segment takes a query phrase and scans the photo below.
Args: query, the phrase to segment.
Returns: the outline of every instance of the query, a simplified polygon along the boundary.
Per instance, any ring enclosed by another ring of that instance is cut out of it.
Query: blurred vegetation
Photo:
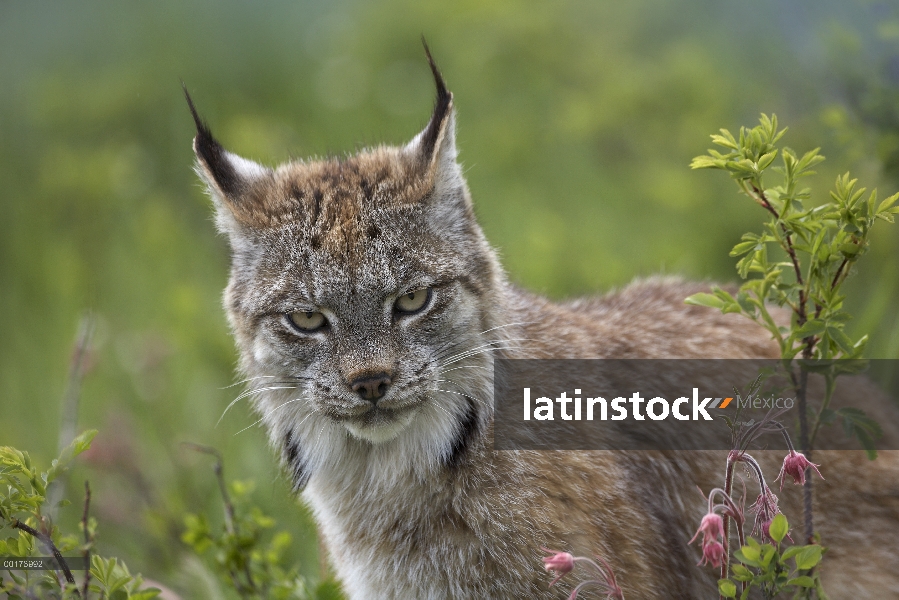
[[[709,148],[708,131],[754,121],[760,112],[775,112],[791,126],[790,143],[799,149],[821,146],[828,160],[810,185],[825,190],[846,169],[886,195],[899,188],[899,15],[891,2],[826,0],[812,4],[792,0],[649,2],[381,1],[217,1],[126,3],[91,1],[66,4],[0,3],[0,200],[4,225],[0,241],[0,374],[0,443],[27,450],[44,463],[56,455],[68,359],[81,315],[90,310],[98,321],[82,392],[78,428],[101,431],[71,477],[73,491],[90,478],[102,553],[123,557],[131,567],[191,598],[224,598],[215,577],[180,543],[184,513],[221,514],[215,479],[206,462],[179,445],[186,440],[219,448],[234,478],[256,478],[255,502],[292,530],[291,558],[310,578],[319,576],[317,549],[309,513],[292,501],[259,428],[239,432],[255,420],[245,406],[216,421],[241,388],[232,388],[235,354],[219,303],[229,261],[226,243],[213,232],[208,203],[192,171],[192,126],[178,83],[183,78],[220,141],[239,154],[272,164],[290,156],[338,154],[376,143],[407,141],[426,123],[434,93],[418,38],[424,33],[457,100],[460,151],[482,224],[515,282],[555,297],[600,292],[656,272],[727,281],[737,279],[729,249],[760,220],[754,206],[740,201],[728,181],[687,168],[691,158]],[[846,330],[872,331],[870,357],[899,358],[899,236],[886,228],[874,233],[868,262],[847,284],[854,320]],[[68,508],[59,517],[76,524],[78,510]]]

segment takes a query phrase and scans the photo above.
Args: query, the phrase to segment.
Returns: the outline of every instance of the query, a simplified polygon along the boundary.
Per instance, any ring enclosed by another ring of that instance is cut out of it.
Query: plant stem
[[[95,320],[93,314],[87,313],[81,317],[70,360],[69,369],[66,386],[62,402],[62,412],[58,437],[58,452],[62,452],[74,439],[77,425],[80,393],[87,365],[90,346],[95,324]],[[48,491],[48,513],[52,520],[56,519],[58,503],[65,497],[67,478],[64,472]]]
[[[85,561],[85,574],[82,586],[82,595],[87,600],[90,580],[90,551],[93,541],[92,536],[89,530],[89,519],[88,519],[91,496],[90,487],[88,481],[85,481],[85,498],[82,519],[82,525],[84,533],[85,545],[83,554]]]
[[[729,539],[730,525],[730,516],[727,514],[723,514],[723,541],[724,555],[725,559],[721,567],[721,579],[728,579],[729,571],[730,549]],[[727,460],[724,491],[727,496],[731,497],[735,461],[732,460],[729,452]]]
[[[791,260],[794,270],[797,283],[800,286],[798,307],[793,309],[797,314],[797,322],[800,327],[807,321],[806,307],[807,294],[804,288],[804,280],[801,271],[799,261],[793,246],[791,233],[787,228],[785,224],[781,222],[780,226],[784,236],[783,248],[788,254]],[[774,217],[776,222],[780,220],[780,216],[766,197],[763,191],[756,185],[752,185],[752,189],[759,203],[771,213]]]
[[[197,451],[212,455],[216,458],[213,468],[223,501],[226,531],[234,536],[238,535],[235,517],[235,511],[233,503],[231,502],[223,472],[223,459],[221,453],[213,447],[186,442],[182,444]],[[233,571],[228,571],[236,590],[244,597],[250,597],[259,591],[256,585],[250,569],[249,561],[244,561],[244,572],[247,582],[246,586],[241,583],[237,573]]]
[[[41,532],[14,518],[11,524],[12,528],[16,528],[26,532],[44,543],[51,551],[54,557],[57,561],[68,583],[74,585],[76,582],[66,562],[61,553],[52,540],[48,535]],[[80,593],[75,589],[75,594],[80,598]]]
[[[848,262],[848,258],[844,258],[839,266],[833,279],[831,283],[831,289],[837,288],[836,287],[839,282],[839,279],[842,274],[844,268]]]
[[[800,367],[799,385],[797,390],[799,415],[800,435],[800,447],[807,460],[811,461],[811,450],[807,416],[807,405],[806,398],[808,378],[808,372]],[[806,471],[806,477],[803,489],[803,504],[805,535],[807,543],[813,543],[814,534],[812,508],[812,479],[808,468]]]
[[[799,385],[797,389],[800,431],[800,446],[807,459],[811,461],[811,449],[807,415],[807,403],[806,399],[808,376],[806,369],[801,369]],[[782,222],[781,228],[785,236],[783,247],[790,257],[794,268],[797,283],[800,287],[798,308],[795,312],[797,316],[797,324],[801,327],[807,320],[806,306],[807,296],[798,259],[793,246],[790,232]],[[812,508],[812,478],[807,475],[803,490],[803,505],[805,532],[808,543],[813,543],[814,534]],[[756,185],[752,185],[752,189],[758,202],[765,208],[779,221],[780,217],[761,190]],[[811,359],[816,340],[815,335],[804,339],[805,347],[802,354],[804,359]],[[845,258],[832,282],[832,287],[836,285],[846,263]],[[816,317],[820,311],[816,310]]]

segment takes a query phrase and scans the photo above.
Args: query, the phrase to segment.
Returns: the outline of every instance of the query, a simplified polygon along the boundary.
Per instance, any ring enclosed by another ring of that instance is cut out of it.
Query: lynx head
[[[198,171],[213,198],[218,228],[228,236],[232,250],[232,268],[224,302],[241,356],[241,369],[251,380],[249,393],[300,487],[318,469],[364,463],[387,471],[432,469],[462,460],[472,437],[488,421],[491,353],[500,343],[502,272],[474,217],[470,196],[455,156],[453,97],[428,53],[437,88],[436,106],[427,127],[404,147],[378,147],[347,158],[288,162],[272,169],[226,151],[212,136],[187,97],[198,128],[194,143]]]

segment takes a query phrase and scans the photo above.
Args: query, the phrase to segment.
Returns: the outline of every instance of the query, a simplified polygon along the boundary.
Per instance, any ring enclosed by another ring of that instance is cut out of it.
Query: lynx
[[[434,111],[425,129],[402,147],[379,146],[348,157],[289,162],[272,169],[228,152],[214,138],[187,96],[197,129],[194,144],[198,172],[213,198],[217,227],[231,241],[232,265],[224,303],[253,401],[297,493],[311,506],[332,564],[349,598],[562,598],[566,583],[552,587],[540,561],[545,547],[606,557],[628,599],[695,598],[715,596],[716,570],[696,566],[700,550],[687,544],[706,509],[696,486],[706,490],[721,484],[724,452],[493,451],[493,363],[498,358],[732,358],[777,357],[777,348],[764,330],[737,316],[683,304],[687,296],[710,286],[668,278],[643,279],[604,297],[554,303],[511,285],[475,218],[471,197],[456,156],[454,99],[428,52],[437,92]],[[826,587],[835,598],[889,598],[899,586],[899,460],[888,452],[869,464],[861,451],[816,454],[826,478],[816,487],[819,528],[830,549],[824,561]],[[799,516],[799,488],[783,495],[784,512]],[[765,465],[776,474],[782,453]]]

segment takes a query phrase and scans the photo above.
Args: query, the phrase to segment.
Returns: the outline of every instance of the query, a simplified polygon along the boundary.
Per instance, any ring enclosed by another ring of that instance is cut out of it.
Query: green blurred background
[[[78,319],[91,310],[97,323],[76,427],[100,429],[92,450],[71,474],[72,506],[61,511],[62,522],[74,525],[80,514],[81,481],[91,479],[102,552],[191,597],[230,597],[179,541],[184,512],[221,513],[209,459],[180,447],[182,440],[214,445],[225,454],[228,477],[256,479],[256,501],[294,533],[292,557],[314,578],[319,572],[315,539],[307,512],[291,500],[258,426],[237,434],[255,420],[243,402],[215,424],[240,387],[232,388],[235,354],[219,302],[229,261],[226,241],[214,234],[209,204],[192,170],[192,124],[179,87],[182,78],[217,136],[230,150],[270,165],[292,156],[342,154],[370,144],[406,142],[427,122],[434,92],[419,39],[424,33],[456,99],[460,150],[481,222],[515,282],[554,297],[602,292],[655,272],[731,282],[736,277],[728,251],[744,231],[757,230],[763,216],[722,173],[689,171],[690,158],[707,150],[710,132],[754,124],[760,112],[775,112],[791,129],[784,142],[801,152],[819,145],[828,159],[809,184],[824,199],[837,173],[848,170],[883,193],[899,190],[899,13],[892,2],[753,0],[515,2],[511,1],[190,1],[163,0],[154,2],[0,2],[0,327],[0,442],[28,450],[44,466],[56,453],[62,401]],[[899,228],[882,225],[874,236],[873,249],[849,285],[853,332],[871,331],[870,357],[899,358]]]

